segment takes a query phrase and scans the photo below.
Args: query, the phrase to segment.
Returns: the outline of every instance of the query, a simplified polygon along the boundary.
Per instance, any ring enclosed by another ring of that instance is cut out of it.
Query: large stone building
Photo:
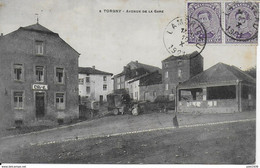
[[[171,56],[162,61],[162,81],[164,93],[164,95],[171,95],[169,94],[175,95],[176,93],[176,86],[181,83],[187,80],[203,71],[203,57],[197,52],[193,52],[193,53],[181,56]]]
[[[128,93],[129,91],[129,82],[133,79],[141,76],[147,74],[157,71],[161,73],[161,69],[157,67],[141,63],[137,61],[132,61],[126,65],[121,73],[118,74],[113,77],[114,81],[114,90],[121,90],[119,89],[126,90]]]
[[[27,125],[40,123],[43,121],[47,121],[53,123],[62,122],[68,122],[75,118],[78,118],[79,113],[78,102],[78,59],[80,54],[75,50],[55,33],[37,23],[26,27],[20,27],[19,29],[8,34],[0,37],[0,94],[1,96],[0,101],[1,127],[9,127],[22,124]]]
[[[79,94],[81,98],[81,101],[87,100],[100,101],[100,102],[107,101],[107,95],[112,92],[113,88],[113,83],[111,78],[113,74],[111,73],[98,70],[93,66],[92,68],[90,67],[79,67]]]
[[[148,73],[132,79],[128,82],[129,87],[129,91],[130,97],[134,100],[145,100],[154,101],[157,96],[157,95],[162,95],[161,90],[163,90],[158,87],[160,86],[156,87],[156,85],[160,85],[162,80],[162,75],[158,72],[160,71],[156,71],[154,72]]]
[[[190,113],[194,112],[207,113],[226,113],[239,112],[251,110],[254,110],[256,106],[256,80],[238,68],[234,66],[227,65],[222,63],[219,63],[204,71],[179,85],[177,88],[178,98],[176,103],[178,112],[186,112]]]

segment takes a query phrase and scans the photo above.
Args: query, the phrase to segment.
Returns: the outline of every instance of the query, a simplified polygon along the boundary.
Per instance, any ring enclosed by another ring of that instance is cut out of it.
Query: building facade
[[[178,98],[176,103],[177,107],[177,112],[182,113],[186,112],[189,113],[195,112],[204,113],[227,113],[240,112],[252,110],[256,108],[256,80],[238,68],[234,66],[227,65],[222,63],[219,63],[204,71],[190,79],[184,82],[177,87]]]
[[[161,69],[157,67],[141,63],[137,61],[132,61],[126,65],[121,73],[118,74],[113,77],[114,81],[114,90],[118,90],[123,89],[129,92],[130,86],[131,88],[130,81],[131,81],[135,78],[137,78],[143,75],[151,73],[157,71],[161,72]]]
[[[91,67],[79,67],[79,94],[83,102],[85,98],[86,99],[96,101],[101,101],[99,102],[107,101],[107,95],[112,92],[113,88],[113,84],[112,79],[111,80],[113,74],[95,69],[94,65],[91,69]]]
[[[171,56],[162,61],[162,83],[163,85],[164,95],[175,95],[176,93],[176,86],[181,83],[187,80],[203,71],[203,58],[198,52],[194,52],[191,54],[189,54],[181,56]]]
[[[78,104],[78,61],[79,53],[60,38],[58,34],[51,31],[37,23],[33,25],[25,27],[21,27],[17,30],[6,35],[0,37],[0,75],[1,79],[0,84],[0,92],[1,96],[0,101],[1,126],[6,127],[23,124],[25,125],[36,124],[42,121],[48,120],[54,123],[60,122],[61,123],[70,121],[75,118],[78,118],[79,113]]]

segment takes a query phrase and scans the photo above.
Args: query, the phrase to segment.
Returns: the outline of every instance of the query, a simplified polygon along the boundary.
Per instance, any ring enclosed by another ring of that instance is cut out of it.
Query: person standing
[[[176,128],[180,127],[179,126],[177,118],[177,113],[178,112],[174,111],[173,116],[173,126]]]

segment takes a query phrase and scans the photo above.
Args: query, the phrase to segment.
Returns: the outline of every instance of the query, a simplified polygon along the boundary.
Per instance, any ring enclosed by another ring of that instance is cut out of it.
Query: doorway
[[[100,101],[99,99],[101,105],[103,102],[103,95],[100,95]]]
[[[35,94],[35,98],[36,114],[36,118],[39,118],[44,117],[45,109],[45,93],[43,92],[36,92]]]

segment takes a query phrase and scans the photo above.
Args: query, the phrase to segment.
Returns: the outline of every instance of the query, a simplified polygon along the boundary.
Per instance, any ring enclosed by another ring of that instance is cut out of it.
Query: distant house
[[[79,95],[83,101],[86,98],[90,100],[101,101],[99,102],[107,101],[107,95],[112,92],[113,88],[113,83],[111,78],[113,74],[111,73],[98,70],[93,66],[92,68],[90,67],[79,67]]]
[[[193,53],[185,55],[179,56],[171,56],[167,58],[162,61],[162,81],[163,85],[164,95],[169,95],[171,94],[175,96],[176,90],[176,86],[181,83],[187,80],[203,71],[203,57],[197,52],[193,52]]]
[[[56,123],[69,122],[73,119],[79,117],[78,96],[78,59],[80,54],[76,51],[68,44],[64,40],[60,38],[58,34],[37,23],[26,27],[20,27],[19,29],[8,34],[0,37],[0,74],[1,78],[0,87],[0,108],[1,119],[0,123],[2,128],[18,125],[36,125],[48,121],[47,123]]]
[[[138,77],[131,79],[128,83],[129,87],[129,91],[130,97],[134,100],[148,100],[152,101],[156,98],[158,91],[158,89],[150,89],[152,90],[141,89],[142,86],[146,86],[153,85],[161,84],[162,75],[158,72],[160,71],[156,71],[154,72],[142,75]],[[150,98],[150,93],[152,96],[152,98]],[[149,92],[149,96],[148,94]]]
[[[256,103],[256,82],[254,78],[242,71],[238,68],[234,66],[230,66],[222,63],[219,63],[206,70],[186,81],[180,84],[177,88],[178,98],[176,103],[178,112],[212,112],[223,113],[238,112],[255,109]]]
[[[126,65],[121,73],[118,74],[113,77],[114,81],[114,91],[119,90],[121,89],[129,91],[129,81],[130,81],[135,78],[139,77],[143,75],[151,73],[156,71],[161,72],[161,69],[157,67],[141,63],[140,63],[137,61],[132,61]]]

